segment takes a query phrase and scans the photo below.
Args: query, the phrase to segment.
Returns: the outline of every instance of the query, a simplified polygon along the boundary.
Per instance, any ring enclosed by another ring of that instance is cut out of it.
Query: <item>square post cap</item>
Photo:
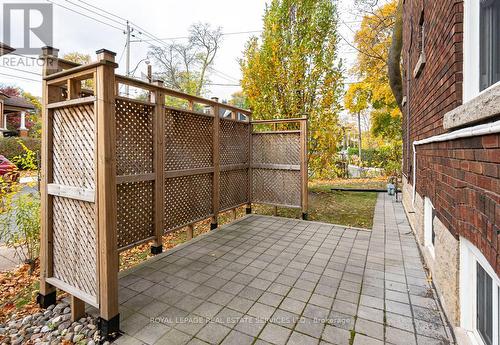
[[[45,46],[41,48],[42,52],[42,57],[46,57],[48,56],[57,58],[58,56],[59,49],[49,46]]]
[[[101,49],[96,51],[97,56],[97,60],[100,61],[104,60],[114,62],[115,60],[116,53],[106,49]]]

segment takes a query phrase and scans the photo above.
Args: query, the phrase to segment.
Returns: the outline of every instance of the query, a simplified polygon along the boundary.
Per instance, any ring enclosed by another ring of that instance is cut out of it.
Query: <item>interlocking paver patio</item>
[[[335,225],[275,217],[251,215],[162,254],[139,267],[120,274],[120,298],[121,328],[125,335],[115,340],[116,344],[354,344],[418,344],[449,344],[450,333],[422,265],[418,248],[401,205],[385,194],[378,194],[373,230],[353,229]]]

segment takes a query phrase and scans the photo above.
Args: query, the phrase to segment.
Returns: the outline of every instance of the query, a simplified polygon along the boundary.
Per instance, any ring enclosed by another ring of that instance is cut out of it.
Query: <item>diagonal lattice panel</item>
[[[298,207],[301,206],[301,171],[299,170],[301,158],[300,133],[296,132],[291,132],[287,133],[252,133],[252,164],[256,165],[252,171],[252,202],[274,204]]]
[[[243,204],[249,200],[248,185],[248,169],[243,169],[241,170],[225,171],[221,172],[220,177],[220,210],[228,209],[228,208]]]
[[[129,175],[149,173],[153,171],[153,156],[154,152],[153,143],[153,115],[154,107],[126,100],[117,99],[115,103],[116,115],[116,146],[117,168],[117,175]]]
[[[213,118],[202,114],[197,114],[166,108],[165,121],[165,171],[192,169],[209,167],[213,165]]]
[[[55,109],[53,113],[53,182],[57,184],[91,189],[95,189],[95,162],[94,164],[95,152],[94,148],[95,126],[93,110],[93,105],[83,105],[79,106]]]
[[[265,169],[252,169],[252,202],[275,204],[290,206],[301,206],[301,176],[300,171]]]
[[[153,181],[141,181],[143,182],[122,183],[117,186],[117,206],[118,248],[122,248],[153,236],[154,234],[154,206]]]
[[[220,161],[221,165],[240,164],[248,163],[249,157],[249,128],[250,124],[228,120],[221,119],[220,124],[220,153],[221,157]]]
[[[260,133],[253,133],[252,140],[252,163],[259,164],[275,164],[298,165],[300,164],[300,133],[293,133],[280,133],[276,134]]]
[[[213,174],[199,174],[195,175],[170,178],[166,178],[165,185],[164,205],[165,229],[168,230],[184,225],[191,223],[196,220],[199,220],[212,214],[212,190]]]
[[[97,237],[95,225],[95,211],[93,203],[59,197],[53,197],[53,271],[54,277],[97,299],[97,249],[96,244]]]

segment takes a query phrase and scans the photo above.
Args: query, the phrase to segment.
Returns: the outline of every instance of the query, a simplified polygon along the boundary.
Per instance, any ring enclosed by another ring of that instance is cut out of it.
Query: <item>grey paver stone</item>
[[[411,345],[415,345],[416,343],[415,339],[415,335],[413,332],[409,332],[395,328],[387,326],[386,328],[385,335],[386,341],[393,344],[397,344],[403,342],[406,344]]]
[[[232,330],[224,340],[221,344],[222,345],[249,345],[253,343],[254,339],[254,337],[245,334],[237,331],[236,330]]]
[[[244,333],[255,337],[259,334],[265,325],[265,322],[254,317],[253,316],[245,315],[235,327],[234,329]]]
[[[220,324],[210,322],[203,327],[196,335],[196,337],[211,344],[219,344],[226,336],[231,330],[228,328]]]
[[[354,338],[354,340],[353,345],[384,345],[384,342],[380,340],[366,336],[362,334],[356,334]]]
[[[317,339],[301,333],[295,332],[293,332],[290,337],[287,343],[287,344],[292,345],[314,345],[318,344],[319,340]]]
[[[286,344],[288,338],[291,332],[291,330],[272,323],[268,323],[259,335],[259,338],[270,343],[278,345],[282,345]]]
[[[150,323],[144,327],[135,334],[134,337],[149,344],[153,344],[164,335],[171,329],[170,327],[161,323]]]
[[[351,333],[347,330],[329,325],[326,325],[321,338],[331,343],[338,345],[349,345],[350,337],[351,337]]]
[[[356,333],[361,333],[370,337],[382,340],[384,339],[384,327],[382,324],[374,322],[360,318],[359,317],[356,321],[355,328]]]
[[[280,309],[286,310],[292,312],[292,313],[301,314],[306,304],[307,303],[296,300],[292,298],[286,297],[281,303],[280,305]]]

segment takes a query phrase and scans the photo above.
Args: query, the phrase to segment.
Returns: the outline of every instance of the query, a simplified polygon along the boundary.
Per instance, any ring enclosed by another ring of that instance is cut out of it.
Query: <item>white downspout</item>
[[[494,122],[461,129],[451,132],[431,137],[421,140],[413,142],[413,197],[412,202],[414,206],[416,195],[416,168],[417,164],[416,157],[416,146],[436,142],[450,141],[452,140],[469,137],[480,136],[491,134],[500,133],[500,120]]]

